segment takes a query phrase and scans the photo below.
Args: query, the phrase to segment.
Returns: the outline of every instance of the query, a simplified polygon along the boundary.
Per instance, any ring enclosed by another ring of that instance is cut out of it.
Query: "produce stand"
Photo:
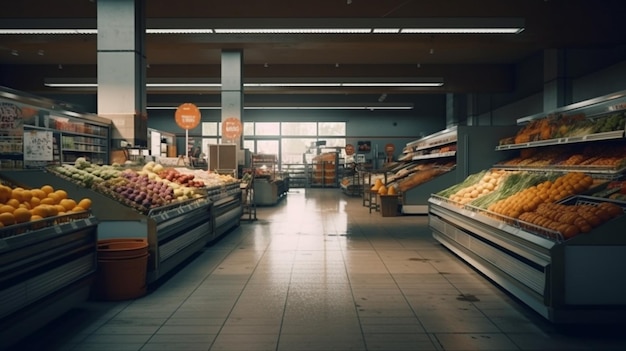
[[[522,220],[523,216],[513,218],[468,204],[463,204],[432,193],[429,199],[429,224],[434,238],[495,283],[519,299],[549,321],[557,323],[602,323],[622,321],[626,312],[626,283],[621,279],[626,261],[626,237],[623,233],[626,222],[626,214],[622,213],[588,232],[566,238],[561,232]],[[572,173],[581,172],[599,181],[622,178],[624,171],[624,118],[626,94],[619,93],[562,108],[549,114],[550,126],[541,129],[542,136],[534,132],[522,134],[522,128],[515,138],[508,138],[497,144],[496,150],[520,150],[520,157],[514,158],[515,162],[504,162],[495,167],[511,171]],[[573,196],[558,200],[559,204],[597,206],[604,202],[614,203],[626,211],[626,202],[601,197],[602,191],[595,189],[593,193]],[[594,127],[606,125],[601,116],[612,115],[623,115],[615,130],[600,130]],[[577,116],[575,123],[591,133],[577,136],[579,129],[573,125],[558,125],[567,115]],[[520,119],[518,123],[545,126],[544,121],[538,121],[543,115]],[[571,148],[559,149],[554,147],[570,143]],[[622,154],[613,160],[612,154],[615,149]],[[561,153],[547,158],[545,151]],[[585,158],[589,160],[576,164],[571,161]],[[562,154],[562,150],[573,150],[573,154]],[[581,148],[588,151],[588,155],[579,154]],[[603,153],[596,152],[598,147]]]
[[[228,229],[239,224],[241,209],[241,197],[238,183],[225,187],[207,189],[207,196],[191,200],[176,203],[152,209],[149,213],[144,214],[101,193],[79,185],[54,173],[42,170],[4,171],[7,178],[26,187],[37,187],[48,184],[56,188],[65,189],[72,198],[88,197],[92,199],[92,211],[99,222],[97,233],[99,240],[115,238],[143,238],[148,240],[150,254],[148,263],[147,284],[154,283]]]
[[[0,348],[9,347],[17,342],[89,298],[96,271],[97,233],[98,220],[88,212],[84,212],[47,218],[36,222],[28,222],[14,225],[0,229],[0,314],[0,339],[2,343]]]

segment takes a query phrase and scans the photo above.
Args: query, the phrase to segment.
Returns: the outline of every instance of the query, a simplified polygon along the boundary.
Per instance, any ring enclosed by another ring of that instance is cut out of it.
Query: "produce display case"
[[[83,212],[46,218],[42,220],[12,225],[0,229],[0,298],[2,302],[0,306],[0,337],[3,347],[9,347],[88,299],[95,276],[97,261],[97,219],[88,212]]]
[[[514,162],[502,162],[493,168],[515,172],[555,172],[565,176],[579,173],[595,179],[594,184],[600,184],[586,194],[570,196],[556,202],[561,205],[598,207],[610,203],[621,208],[617,216],[586,232],[573,236],[566,236],[564,231],[548,227],[545,220],[530,223],[534,212],[526,210],[516,217],[506,216],[491,210],[453,201],[433,193],[429,199],[429,223],[434,238],[482,273],[548,320],[557,323],[601,323],[621,321],[626,310],[626,284],[620,279],[626,260],[626,238],[622,234],[626,221],[626,202],[600,197],[611,193],[602,190],[602,185],[623,176],[625,155],[614,157],[607,146],[623,151],[625,147],[623,117],[621,124],[610,122],[614,129],[609,131],[596,129],[595,124],[607,125],[604,119],[616,116],[614,120],[619,121],[624,112],[626,94],[620,93],[561,108],[548,115],[544,114],[518,120],[523,126],[517,136],[504,139],[497,143],[496,150],[519,150],[520,156],[513,158]],[[529,125],[545,125],[540,119],[546,118],[551,122],[574,115],[577,126],[583,126],[588,135],[576,135],[581,132],[572,125],[564,127],[552,122],[549,133],[543,126],[540,131],[527,133]],[[578,151],[591,147],[592,151],[599,144],[604,153],[579,157]],[[561,154],[556,157],[542,157],[555,150]],[[552,218],[565,218],[563,213],[551,213]],[[566,144],[567,148],[554,148]]]
[[[15,183],[30,187],[37,187],[48,184],[56,188],[66,189],[68,195],[74,198],[92,198],[92,212],[98,219],[98,239],[125,238],[136,238],[147,239],[150,253],[148,264],[147,284],[154,283],[207,244],[239,223],[241,212],[241,200],[239,183],[206,189],[206,196],[177,202],[152,209],[145,213],[140,212],[136,209],[100,192],[84,186],[48,170],[24,170],[20,171],[5,172],[5,175]]]
[[[304,163],[300,164],[282,164],[284,172],[288,175],[290,184],[290,188],[308,188],[310,185],[310,172],[309,165]]]
[[[251,162],[252,169],[254,176],[253,188],[255,205],[274,205],[286,196],[289,190],[289,175],[284,176],[279,174],[277,156],[269,154],[253,154]]]
[[[311,168],[312,170],[312,177],[310,183],[312,187],[337,187],[339,184],[339,152],[325,152],[312,158]]]
[[[489,166],[507,156],[501,153],[494,152],[493,147],[501,138],[514,132],[518,128],[507,126],[455,126],[406,144],[399,161],[394,168],[388,170],[386,187],[395,186],[400,194],[403,214],[428,214],[428,199],[435,190],[445,188],[462,180],[470,174]]]

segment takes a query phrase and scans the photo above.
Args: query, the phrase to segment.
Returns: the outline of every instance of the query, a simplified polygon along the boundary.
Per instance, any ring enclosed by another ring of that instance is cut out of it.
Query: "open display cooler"
[[[164,276],[207,244],[233,227],[239,224],[241,213],[241,198],[239,188],[222,187],[211,188],[207,189],[207,195],[196,199],[177,202],[164,206],[155,208],[144,214],[98,191],[79,185],[52,172],[41,170],[22,170],[2,173],[17,184],[29,187],[39,187],[47,183],[53,187],[65,189],[70,197],[75,198],[87,197],[92,199],[92,211],[98,220],[98,239],[125,238],[136,238],[147,239],[150,253],[148,261],[147,284],[153,283]]]
[[[432,193],[429,201],[429,223],[434,238],[501,287],[518,298],[546,319],[556,323],[586,323],[613,322],[621,320],[626,312],[626,285],[621,278],[626,261],[626,237],[622,234],[626,223],[626,203],[604,197],[597,188],[593,193],[573,196],[558,200],[560,204],[595,206],[608,202],[621,207],[620,215],[587,232],[566,238],[562,233],[525,221],[527,216],[509,217],[467,204],[462,204]],[[550,114],[543,114],[517,120],[526,125],[515,137],[508,138],[496,146],[496,150],[520,150],[522,157],[515,157],[515,165],[505,162],[496,166],[509,171],[550,172],[565,174],[582,173],[594,178],[600,183],[621,178],[624,174],[625,148],[623,116],[625,108],[626,94],[621,93],[565,107]],[[541,158],[545,150],[559,150],[555,146],[571,144],[567,150],[591,149],[589,156],[575,153],[553,158]],[[544,117],[549,119],[552,136],[541,127],[543,138],[537,133],[520,136],[529,123],[544,125]],[[583,114],[584,118],[576,117],[576,126],[586,126],[582,131],[588,134],[580,135],[581,131],[573,125],[563,127],[558,124],[561,119]],[[613,125],[612,130],[602,130],[610,117],[622,121]],[[613,160],[611,149],[621,150],[622,154]],[[602,143],[603,154],[593,150],[597,143]],[[527,148],[540,148],[537,152],[526,153]],[[526,162],[524,154],[533,159]]]
[[[0,228],[0,313],[0,338],[2,342],[1,348],[8,347],[17,342],[88,299],[95,276],[97,261],[97,219],[88,212],[83,212],[46,218],[42,220],[22,223]]]
[[[286,196],[289,190],[289,175],[278,172],[278,159],[276,155],[272,154],[253,154],[251,162],[252,170],[254,173],[254,180],[253,184],[254,198],[255,205],[274,205]]]
[[[387,170],[386,187],[395,186],[401,195],[402,213],[407,214],[427,214],[430,194],[444,188],[461,181],[470,174],[489,166],[506,156],[493,151],[493,146],[499,139],[513,132],[518,128],[507,126],[455,126],[414,141],[407,144],[403,151],[403,155],[393,169]]]

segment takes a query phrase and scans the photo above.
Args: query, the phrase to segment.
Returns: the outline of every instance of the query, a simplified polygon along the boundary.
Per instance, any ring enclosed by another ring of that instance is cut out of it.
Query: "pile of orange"
[[[55,190],[51,185],[45,185],[40,188],[26,189],[19,187],[13,188],[0,184],[0,228],[24,222],[41,220],[41,219],[65,214],[85,211],[91,208],[91,200],[85,197],[78,202],[68,197],[67,191],[61,189]]]

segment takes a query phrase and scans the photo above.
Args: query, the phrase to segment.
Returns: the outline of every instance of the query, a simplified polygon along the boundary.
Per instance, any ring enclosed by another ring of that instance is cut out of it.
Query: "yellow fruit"
[[[390,186],[388,189],[387,194],[390,195],[396,195],[397,193],[397,192],[394,186]]]
[[[60,214],[66,212],[66,208],[62,205],[58,204],[53,206],[57,209],[57,213]]]
[[[39,197],[37,197],[33,196],[30,201],[31,208],[33,208],[40,204],[41,200]]]
[[[24,202],[20,204],[18,208],[25,208],[29,210],[31,209],[31,204],[28,202]]]
[[[54,205],[48,205],[47,208],[48,212],[48,216],[51,217],[57,216],[59,211],[58,212],[58,208]]]
[[[77,204],[75,200],[71,199],[64,199],[60,201],[60,205],[64,207],[66,209],[63,211],[68,211],[72,209],[77,206]]]
[[[0,213],[12,213],[14,212],[16,208],[12,206],[8,205],[1,205],[0,208]]]
[[[89,210],[91,207],[92,203],[91,199],[87,198],[84,198],[80,200],[77,205],[85,210]]]
[[[2,223],[6,226],[12,225],[15,224],[15,217],[13,214],[13,213],[6,212],[4,213],[0,213],[0,223]]]
[[[35,221],[43,219],[43,217],[42,216],[33,214],[33,216],[32,214],[30,219],[31,223],[33,221]]]
[[[21,223],[29,221],[32,215],[28,209],[24,208],[17,208],[13,213],[15,220],[17,223]]]
[[[381,185],[378,190],[378,194],[382,195],[386,195],[387,193],[387,187],[385,185]]]
[[[49,205],[42,204],[32,209],[31,212],[34,216],[39,216],[43,218],[49,217],[50,216],[49,211]]]
[[[45,194],[49,194],[54,192],[54,188],[52,186],[48,185],[45,185],[40,188]]]

